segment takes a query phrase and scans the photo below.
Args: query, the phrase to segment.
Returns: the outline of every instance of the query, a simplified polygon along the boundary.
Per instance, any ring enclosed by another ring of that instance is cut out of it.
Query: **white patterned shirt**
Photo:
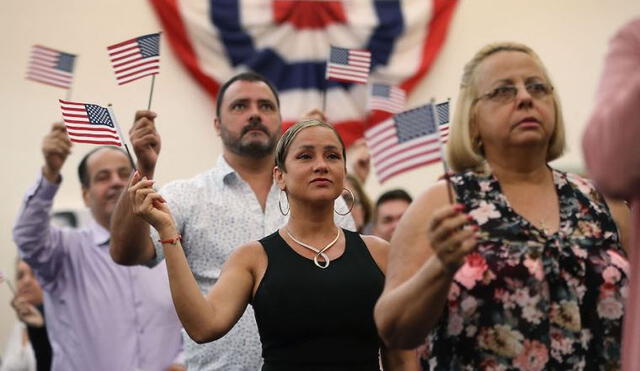
[[[285,224],[288,218],[282,215],[278,206],[279,188],[273,184],[267,198],[264,213],[254,191],[220,155],[215,167],[188,180],[174,181],[164,186],[160,192],[168,203],[182,238],[182,244],[191,269],[202,293],[207,293],[219,277],[222,266],[234,249],[248,242],[258,240],[272,233]],[[241,370],[252,371],[259,370],[262,364],[261,345],[252,307],[248,306],[244,314],[228,334],[216,341],[200,345],[192,341],[183,331],[186,363],[190,370]],[[150,265],[157,264],[164,256],[157,232],[151,227],[151,234],[157,257]],[[349,214],[345,217],[336,216],[336,224],[350,230],[355,230],[355,223]],[[343,198],[336,200],[336,209],[346,210]]]

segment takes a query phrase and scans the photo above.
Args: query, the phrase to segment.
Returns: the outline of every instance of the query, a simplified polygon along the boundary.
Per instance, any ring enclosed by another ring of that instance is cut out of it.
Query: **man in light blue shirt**
[[[54,197],[62,180],[60,171],[69,153],[71,146],[62,123],[55,123],[43,142],[44,166],[36,182],[27,193],[13,232],[21,256],[32,268],[45,292],[44,298],[47,326],[53,353],[52,370],[68,371],[157,370],[179,370],[181,346],[180,325],[171,301],[166,268],[163,264],[153,269],[142,267],[122,267],[113,262],[109,254],[110,220],[117,200],[126,185],[132,170],[128,157],[116,147],[100,147],[88,153],[81,162],[78,170],[82,188],[82,195],[92,217],[87,226],[80,229],[58,228],[50,224],[50,213]]]

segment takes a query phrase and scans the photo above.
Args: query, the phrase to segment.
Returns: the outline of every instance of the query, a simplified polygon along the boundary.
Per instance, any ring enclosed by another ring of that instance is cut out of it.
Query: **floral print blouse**
[[[612,370],[620,369],[621,334],[624,301],[627,291],[628,262],[620,244],[617,228],[603,199],[586,180],[578,176],[552,170],[560,206],[560,229],[550,235],[530,223],[511,208],[495,176],[467,172],[451,177],[458,199],[481,229],[477,249],[466,257],[466,262],[455,274],[443,315],[419,351],[423,368],[427,370]]]

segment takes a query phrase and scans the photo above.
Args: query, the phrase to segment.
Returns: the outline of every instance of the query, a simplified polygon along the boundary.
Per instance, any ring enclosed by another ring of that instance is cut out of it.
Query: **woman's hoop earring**
[[[280,190],[278,202],[279,209],[282,215],[284,216],[288,215],[290,211],[290,207],[288,201],[288,197],[286,191],[282,190]],[[286,205],[287,207],[285,212],[282,205],[282,196],[283,192],[285,195],[285,199],[287,200]]]
[[[337,215],[344,216],[348,215],[352,210],[354,207],[356,203],[356,199],[354,193],[348,188],[344,187],[344,191],[345,190],[349,192],[352,199],[352,203],[351,206],[346,213],[341,213],[334,209],[334,211]]]

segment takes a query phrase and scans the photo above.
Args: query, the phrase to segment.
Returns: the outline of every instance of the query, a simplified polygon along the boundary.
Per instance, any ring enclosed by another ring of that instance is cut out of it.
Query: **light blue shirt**
[[[163,370],[175,361],[181,350],[180,324],[173,308],[165,264],[154,268],[121,266],[112,261],[109,252],[109,232],[92,219],[85,229],[58,228],[50,224],[50,211],[58,186],[49,182],[41,176],[36,183],[28,192],[13,232],[21,256],[32,268],[45,292],[44,301],[47,328],[53,352],[52,370],[64,371]]]

